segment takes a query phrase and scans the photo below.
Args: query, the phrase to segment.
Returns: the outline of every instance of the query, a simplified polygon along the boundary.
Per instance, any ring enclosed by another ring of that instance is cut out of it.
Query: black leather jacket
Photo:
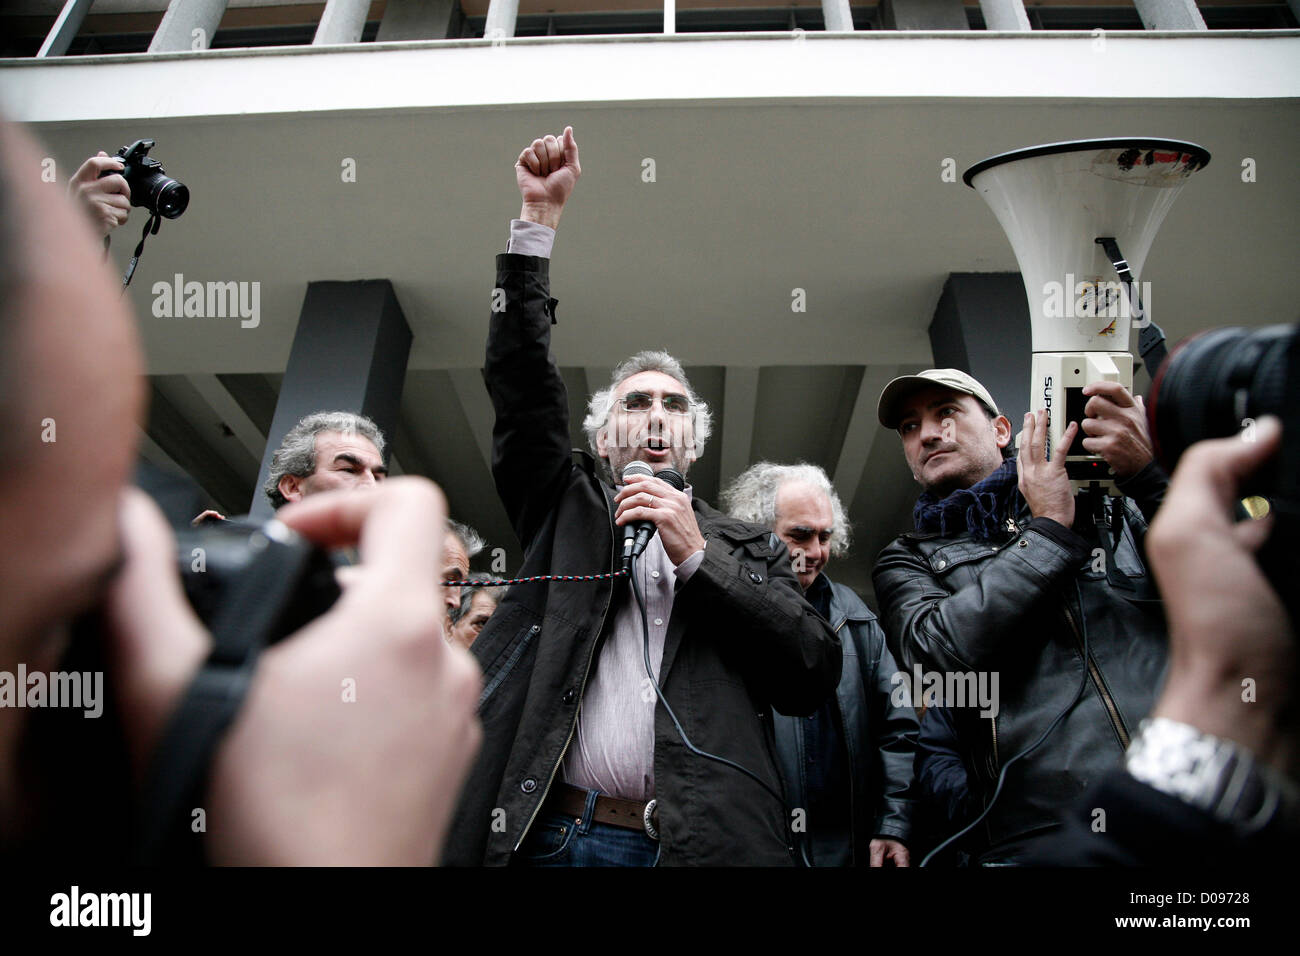
[[[831,593],[829,620],[843,647],[843,666],[835,697],[847,753],[852,819],[852,850],[854,866],[869,864],[868,845],[873,837],[888,837],[906,843],[910,836],[913,763],[919,723],[911,706],[894,704],[892,679],[898,670],[876,617],[858,595],[844,585],[829,582]],[[790,808],[808,807],[805,743],[800,718],[777,714],[775,718],[777,751]],[[814,836],[818,821],[812,819],[809,831],[796,831],[796,848]]]
[[[1129,497],[1108,499],[1107,510],[1122,501],[1128,523],[1114,561],[1132,585],[1131,592],[1111,585],[1100,567],[1097,533],[1080,497],[1074,530],[1022,511],[997,540],[980,543],[968,533],[946,539],[935,534],[905,533],[880,553],[873,576],[890,649],[909,672],[917,664],[929,672],[996,672],[999,678],[997,714],[980,718],[977,705],[953,708],[961,741],[974,749],[967,757],[973,791],[981,808],[988,802],[1005,763],[1034,743],[1069,705],[1083,684],[1083,696],[1041,746],[1009,767],[1003,792],[983,824],[987,859],[1016,859],[1025,847],[1057,827],[1060,813],[1109,769],[1118,765],[1139,720],[1150,710],[1163,677],[1167,647],[1163,610],[1156,587],[1142,560],[1141,540],[1167,485],[1167,477],[1152,464],[1121,486]]]
[[[837,685],[843,655],[830,627],[803,598],[784,545],[766,529],[724,516],[695,497],[693,508],[706,544],[703,561],[674,597],[660,671],[662,690],[695,746],[744,766],[780,795],[770,707],[806,714],[816,710]],[[628,599],[628,582],[605,580],[525,583],[513,586],[471,648],[485,677],[479,711],[484,742],[460,798],[446,844],[444,862],[457,865],[505,865],[531,828],[573,738],[582,697],[620,602]],[[491,315],[484,376],[496,413],[492,442],[495,485],[526,555],[518,576],[607,573],[617,567],[622,533],[615,537],[613,489],[594,472],[589,455],[576,463],[571,453],[567,393],[549,348],[555,301],[549,298],[549,259],[506,253],[497,258],[496,286],[505,292],[505,310]],[[655,704],[654,770],[661,846],[658,865],[792,865],[790,827],[781,801],[742,773],[688,752],[662,705]]]

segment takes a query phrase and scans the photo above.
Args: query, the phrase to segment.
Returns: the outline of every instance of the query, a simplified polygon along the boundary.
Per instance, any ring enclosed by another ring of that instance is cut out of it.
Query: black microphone
[[[623,528],[622,568],[625,572],[629,571],[631,558],[634,552],[634,541],[639,531],[646,530],[646,541],[655,532],[655,526],[651,521],[628,522]],[[637,476],[653,476],[653,472],[649,465],[640,461],[631,461],[623,470],[622,476],[624,485],[628,483],[628,479]]]
[[[636,535],[631,555],[635,557],[641,556],[657,529],[652,521],[637,522]],[[654,477],[667,483],[679,491],[683,491],[685,487],[684,477],[674,469],[664,469],[654,474]]]

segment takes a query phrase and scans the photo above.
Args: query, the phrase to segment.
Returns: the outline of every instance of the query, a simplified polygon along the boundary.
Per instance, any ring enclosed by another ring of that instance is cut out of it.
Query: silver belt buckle
[[[657,806],[657,799],[651,799],[645,806],[643,812],[643,824],[646,834],[655,841],[659,841],[659,831],[652,821],[653,815]]]

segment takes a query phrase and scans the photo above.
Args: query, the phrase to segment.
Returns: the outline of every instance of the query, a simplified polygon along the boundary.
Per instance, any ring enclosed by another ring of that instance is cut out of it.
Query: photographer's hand
[[[1073,421],[1067,427],[1060,443],[1053,451],[1052,460],[1046,460],[1047,414],[1045,410],[1025,414],[1017,465],[1019,489],[1034,517],[1051,518],[1069,529],[1073,523],[1075,510],[1074,493],[1065,469],[1065,460],[1079,428]]]
[[[578,147],[571,127],[566,127],[561,138],[550,135],[537,139],[522,151],[515,164],[517,182],[523,201],[520,216],[521,220],[539,223],[553,229],[557,228],[563,209],[581,174]]]
[[[1135,397],[1119,383],[1102,381],[1088,384],[1083,390],[1083,394],[1090,397],[1085,407],[1085,417],[1080,424],[1085,436],[1080,445],[1089,453],[1099,455],[1110,465],[1119,480],[1134,476],[1153,460],[1154,452],[1148,429],[1145,408],[1141,397]]]
[[[1152,714],[1183,722],[1215,736],[1238,742],[1260,759],[1286,770],[1296,743],[1279,724],[1279,718],[1291,709],[1298,649],[1283,604],[1262,573],[1254,556],[1271,531],[1271,519],[1233,523],[1232,509],[1242,481],[1278,450],[1282,433],[1278,419],[1267,417],[1258,421],[1253,442],[1236,437],[1198,442],[1182,456],[1161,508],[1145,539],[1148,556],[1163,597],[1169,623],[1170,661],[1167,682]],[[1254,680],[1254,694],[1245,699],[1243,679]]]
[[[437,488],[423,479],[390,479],[372,490],[319,494],[279,512],[282,521],[317,543],[333,547],[360,544],[363,563],[332,610],[263,653],[242,709],[215,754],[207,797],[207,849],[212,862],[254,864],[426,864],[437,860],[451,811],[481,734],[474,714],[480,681],[473,658],[440,638],[441,605],[437,587],[445,502]],[[174,565],[174,541],[155,506],[134,490],[123,506],[123,527],[128,563],[109,599],[116,646],[114,678],[122,699],[127,734],[139,767],[151,752],[166,719],[208,648],[209,637],[186,604]]]
[[[117,173],[124,169],[120,158],[101,151],[96,155],[87,159],[69,180],[69,192],[90,213],[98,236],[107,236],[114,228],[127,223],[130,211],[130,190],[126,179],[120,175],[109,175],[101,177],[105,172]]]

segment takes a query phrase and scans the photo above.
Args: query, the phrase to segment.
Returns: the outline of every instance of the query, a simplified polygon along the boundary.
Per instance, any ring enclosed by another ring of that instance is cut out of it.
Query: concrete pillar
[[[822,0],[822,5],[825,28],[827,32],[849,32],[854,29],[849,0]]]
[[[210,47],[227,5],[227,0],[171,0],[169,5],[151,42],[148,52],[155,53],[203,50]]]
[[[965,370],[985,385],[1016,431],[1029,407],[1032,337],[1025,287],[1020,273],[952,273],[948,277],[929,329],[935,367],[950,367]]]
[[[388,0],[375,42],[420,40],[425,39],[442,39],[450,37],[456,8],[456,0]]]
[[[272,456],[287,432],[304,416],[317,411],[344,410],[367,415],[377,423],[391,446],[396,429],[412,334],[388,279],[351,282],[312,282],[308,286],[267,441],[249,514],[255,519],[269,517],[274,511],[261,488],[267,477]]]
[[[313,41],[313,45],[351,44],[360,42],[370,4],[368,0],[328,0],[318,25]]]
[[[979,0],[987,31],[1031,31],[1031,26],[1022,0]]]
[[[80,28],[94,0],[67,0],[37,54],[38,58],[64,55]]]
[[[1194,31],[1206,31],[1207,27],[1193,0],[1135,0],[1135,4],[1145,28],[1149,30]]]
[[[518,10],[518,0],[490,0],[485,26],[484,37],[488,39],[509,38],[514,37]]]
[[[905,30],[968,30],[969,26],[961,0],[880,0],[881,26],[886,29]]]

